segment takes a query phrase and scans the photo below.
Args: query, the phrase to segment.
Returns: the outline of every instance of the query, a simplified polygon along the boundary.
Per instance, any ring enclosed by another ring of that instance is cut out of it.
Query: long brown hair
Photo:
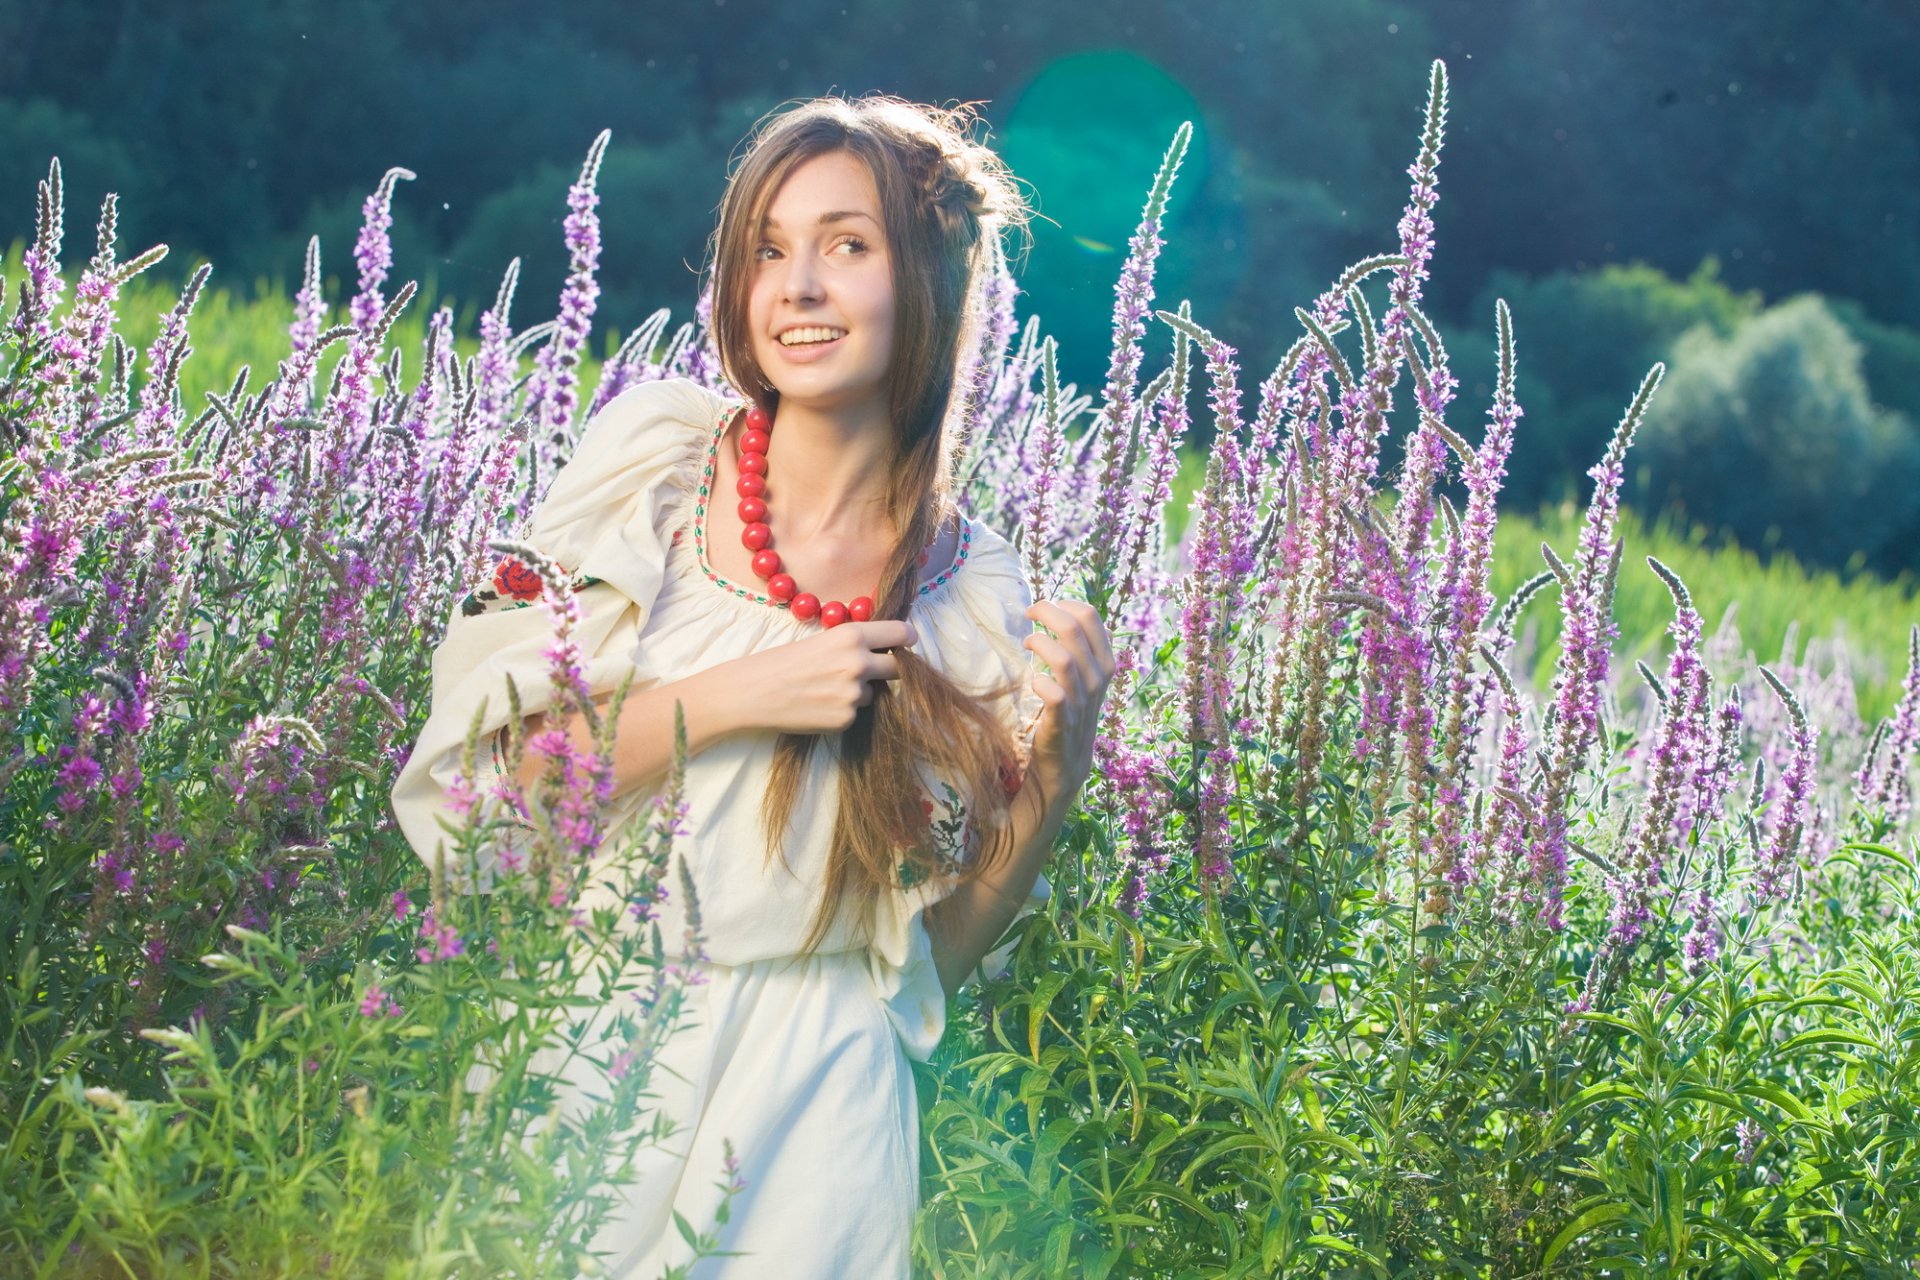
[[[888,378],[893,456],[885,508],[898,536],[881,575],[874,617],[906,620],[917,593],[917,557],[954,511],[954,451],[949,413],[962,337],[971,331],[974,285],[1006,227],[1024,227],[1028,211],[1003,162],[970,134],[978,118],[965,106],[945,110],[872,94],[858,99],[820,97],[761,119],[729,178],[708,252],[714,290],[714,338],[724,372],[732,386],[774,415],[780,397],[754,359],[748,317],[752,254],[768,206],[781,183],[799,164],[820,154],[845,151],[865,163],[876,184],[891,264],[895,319]],[[881,683],[839,740],[839,809],[827,864],[825,896],[802,950],[812,952],[844,906],[866,921],[880,896],[943,874],[922,809],[921,763],[966,795],[981,845],[958,873],[943,876],[957,886],[1011,855],[1012,834],[1006,783],[1017,757],[1012,736],[993,704],[1020,691],[1024,677],[974,697],[906,648],[896,648],[899,679]],[[761,820],[769,859],[781,848],[818,735],[782,734],[777,743]],[[942,902],[928,909],[929,927],[950,933]]]

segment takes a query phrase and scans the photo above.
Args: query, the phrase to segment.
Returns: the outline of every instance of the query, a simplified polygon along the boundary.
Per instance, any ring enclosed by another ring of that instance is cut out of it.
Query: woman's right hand
[[[851,726],[861,708],[871,703],[876,682],[899,678],[898,658],[885,650],[916,644],[918,638],[912,624],[898,619],[843,623],[796,641],[741,658],[754,677],[742,683],[753,692],[745,717],[754,727],[784,732],[813,734],[840,732]]]

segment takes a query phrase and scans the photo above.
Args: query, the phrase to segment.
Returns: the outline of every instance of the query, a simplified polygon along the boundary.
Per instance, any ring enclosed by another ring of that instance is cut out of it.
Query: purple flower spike
[[[1612,618],[1613,577],[1618,555],[1616,532],[1625,455],[1654,392],[1664,375],[1664,365],[1658,363],[1650,370],[1618,426],[1602,461],[1588,472],[1596,484],[1582,529],[1575,565],[1564,566],[1543,547],[1561,587],[1562,628],[1560,657],[1554,674],[1554,731],[1548,748],[1543,827],[1536,849],[1536,873],[1546,878],[1538,885],[1549,916],[1557,922],[1564,879],[1567,831],[1565,813],[1575,778],[1598,739],[1601,695],[1607,680],[1616,626]]]
[[[295,298],[295,316],[289,331],[291,355],[296,357],[312,349],[320,335],[327,309],[321,277],[321,252],[319,236],[312,236],[308,243],[303,272],[303,283]]]
[[[1160,233],[1167,199],[1193,132],[1190,121],[1179,127],[1155,177],[1141,220],[1129,243],[1129,253],[1116,286],[1113,316],[1113,342],[1102,407],[1095,428],[1102,447],[1091,544],[1097,551],[1096,574],[1104,577],[1110,569],[1119,536],[1128,514],[1107,497],[1120,492],[1124,479],[1122,468],[1128,430],[1134,415],[1141,347],[1154,296],[1154,275],[1158,254],[1164,243]]]
[[[59,260],[63,237],[63,184],[59,162],[56,156],[50,163],[48,176],[37,185],[36,233],[34,243],[23,253],[23,265],[27,274],[12,325],[14,335],[25,343],[41,345],[52,336],[47,321],[60,302],[65,286]]]
[[[1790,720],[1788,763],[1781,776],[1778,793],[1769,805],[1766,840],[1757,853],[1751,892],[1756,905],[1786,897],[1792,887],[1802,838],[1813,816],[1813,795],[1816,735],[1797,696],[1769,669],[1761,666],[1760,673],[1786,708]]]
[[[1880,808],[1886,821],[1895,828],[1904,823],[1912,808],[1911,764],[1920,744],[1920,624],[1915,624],[1910,631],[1909,668],[1902,685],[1902,696],[1892,716],[1875,737],[1880,751],[1870,753],[1856,782],[1856,798],[1861,804]]]
[[[1617,969],[1638,942],[1652,918],[1656,892],[1662,881],[1677,816],[1683,805],[1685,789],[1698,774],[1708,738],[1708,677],[1701,656],[1701,621],[1680,578],[1655,558],[1648,556],[1648,563],[1669,587],[1677,610],[1669,631],[1675,643],[1667,671],[1647,793],[1622,856],[1620,872],[1607,881],[1613,901],[1608,930],[1595,971]],[[1711,902],[1695,909],[1710,918]]]
[[[578,400],[577,367],[588,338],[600,291],[596,278],[601,248],[599,220],[595,210],[600,200],[595,188],[611,130],[603,130],[593,141],[581,171],[566,197],[569,211],[562,230],[571,261],[552,335],[538,354],[526,397],[526,412],[532,417],[537,434],[535,460],[543,471],[550,470],[568,443]]]
[[[149,447],[171,436],[179,427],[182,415],[177,401],[180,369],[189,351],[187,321],[212,270],[208,264],[198,267],[181,294],[178,302],[163,320],[160,331],[147,351],[148,379],[140,394],[140,409],[133,428],[134,448]]]
[[[406,168],[394,167],[388,170],[374,192],[369,195],[363,205],[363,224],[357,239],[354,255],[359,271],[359,292],[350,303],[350,315],[353,324],[364,333],[371,331],[385,309],[385,300],[381,290],[392,264],[392,249],[389,232],[392,225],[391,202],[396,183],[399,179],[413,180],[417,176]],[[310,265],[317,266],[317,250],[310,250]],[[305,326],[306,315],[296,317],[296,326]],[[305,305],[311,309],[317,301],[310,297]]]

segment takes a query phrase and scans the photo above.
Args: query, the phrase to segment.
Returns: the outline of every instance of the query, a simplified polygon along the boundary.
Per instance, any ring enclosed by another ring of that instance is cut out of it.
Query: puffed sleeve
[[[592,696],[611,692],[635,662],[635,642],[661,591],[674,516],[697,481],[695,466],[709,424],[726,401],[689,380],[643,382],[620,393],[590,418],[569,461],[556,474],[521,539],[555,561],[570,576],[582,614],[575,636]],[[475,714],[483,704],[474,787],[484,795],[491,790],[490,742],[510,717],[506,682],[511,675],[525,716],[551,706],[550,619],[538,603],[538,582],[508,558],[491,582],[458,603],[433,658],[429,716],[397,780],[391,796],[399,826],[419,856],[431,866],[446,834],[442,820],[458,828],[462,821],[446,803]]]
[[[1035,718],[1044,705],[1032,690],[1029,654],[1022,646],[1033,625],[1024,615],[1032,596],[1016,551],[1000,534],[971,521],[969,555],[936,607],[914,610],[913,619],[922,633],[920,650],[936,649],[941,670],[976,693],[1018,678],[1019,690],[994,704],[1021,752],[1013,776],[1023,774]],[[945,1030],[947,999],[935,966],[925,910],[952,889],[947,883],[933,881],[881,896],[868,955],[875,988],[909,1058],[926,1062]],[[934,807],[932,826],[936,834],[961,828],[965,821],[965,798],[937,784],[930,789]],[[1009,937],[985,956],[960,989],[1005,972],[1015,943]],[[1008,929],[1046,904],[1052,891],[1043,873],[1019,905]]]

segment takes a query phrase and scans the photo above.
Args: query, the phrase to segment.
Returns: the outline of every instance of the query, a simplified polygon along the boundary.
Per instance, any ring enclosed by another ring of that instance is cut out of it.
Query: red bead
[[[739,469],[741,473],[746,474],[765,475],[768,469],[768,463],[764,454],[743,452],[739,461]]]
[[[768,547],[772,540],[772,531],[766,523],[749,523],[742,531],[742,543],[748,550],[759,551]]]
[[[760,497],[764,495],[767,485],[765,476],[758,474],[741,474],[736,480],[736,492],[742,497]]]
[[[740,448],[742,452],[765,453],[770,443],[770,437],[765,431],[749,430],[741,437]]]
[[[770,578],[780,570],[781,562],[778,553],[769,548],[758,552],[753,558],[752,567],[754,573],[764,579]]]
[[[815,595],[805,592],[801,592],[793,597],[789,604],[793,614],[804,621],[811,619],[820,611],[820,603]]]
[[[746,426],[750,430],[766,432],[771,430],[771,421],[767,414],[758,404],[748,406],[745,417]]]
[[[835,600],[822,605],[820,611],[820,619],[824,627],[831,628],[849,620],[849,613],[847,605],[839,601]]]
[[[741,500],[737,509],[741,520],[746,524],[750,524],[766,521],[767,509],[765,502],[757,497],[748,497]]]
[[[863,622],[871,620],[873,613],[873,602],[870,597],[861,596],[848,603],[848,612],[851,620]]]
[[[774,600],[782,602],[790,601],[795,595],[797,588],[795,581],[789,574],[777,573],[767,579],[767,591]]]

